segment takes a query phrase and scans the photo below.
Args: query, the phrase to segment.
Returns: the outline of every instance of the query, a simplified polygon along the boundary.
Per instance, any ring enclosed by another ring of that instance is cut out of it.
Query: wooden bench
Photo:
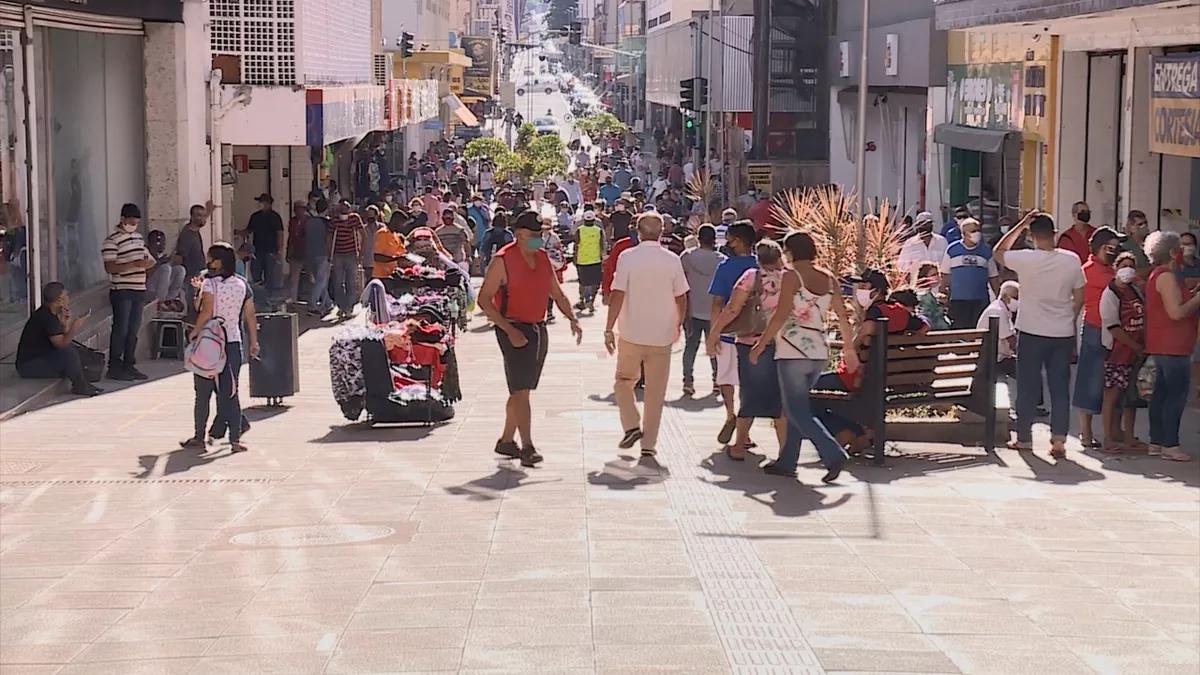
[[[861,388],[856,392],[812,391],[814,407],[821,407],[874,432],[873,448],[875,464],[883,464],[886,439],[885,417],[888,410],[923,405],[958,405],[979,415],[984,421],[983,447],[989,453],[993,452],[996,432],[996,396],[998,336],[998,320],[992,317],[987,330],[956,330],[934,331],[921,335],[889,335],[886,330],[887,319],[878,319],[866,360]]]

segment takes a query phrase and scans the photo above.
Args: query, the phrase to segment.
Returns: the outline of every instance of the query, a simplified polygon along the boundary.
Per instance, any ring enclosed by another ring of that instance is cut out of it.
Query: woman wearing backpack
[[[224,363],[218,372],[214,365],[190,368],[195,374],[194,436],[180,443],[183,448],[203,448],[207,445],[205,434],[211,396],[215,391],[217,399],[217,414],[211,434],[214,439],[222,437],[228,427],[231,453],[247,451],[240,439],[250,426],[242,414],[238,394],[238,376],[242,362],[242,326],[247,332],[247,355],[254,359],[259,353],[256,321],[252,290],[246,280],[235,273],[237,261],[234,248],[229,243],[219,242],[208,248],[208,272],[200,287],[199,315],[189,337],[192,342],[224,342]],[[198,347],[193,351],[207,354],[200,360],[212,361],[211,352]],[[210,366],[215,373],[199,372]]]

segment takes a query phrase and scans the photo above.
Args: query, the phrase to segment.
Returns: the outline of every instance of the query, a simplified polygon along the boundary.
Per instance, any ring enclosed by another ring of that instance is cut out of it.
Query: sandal
[[[1128,447],[1121,445],[1104,443],[1099,449],[1099,452],[1109,455],[1118,455],[1130,452]]]
[[[738,446],[727,445],[724,449],[725,453],[730,460],[741,462],[746,460],[745,452],[745,448],[741,448],[742,455],[740,456],[733,454],[733,449]]]
[[[207,447],[207,443],[203,437],[197,436],[179,442],[180,447],[186,449],[201,449]]]
[[[1009,450],[1026,451],[1033,451],[1033,446],[1031,442],[1009,441],[1005,445]]]
[[[1162,457],[1168,460],[1178,462],[1191,462],[1193,457],[1181,451],[1177,445],[1172,447],[1164,448],[1162,452]]]
[[[1102,444],[1094,438],[1084,440],[1086,439],[1081,438],[1080,440],[1081,446],[1085,449],[1100,449],[1102,446]]]
[[[248,451],[248,447],[239,442],[237,443],[230,443],[230,450],[231,454],[235,454]]]
[[[1050,452],[1050,457],[1057,459],[1062,459],[1066,458],[1067,454],[1065,448],[1061,447],[1052,448]]]

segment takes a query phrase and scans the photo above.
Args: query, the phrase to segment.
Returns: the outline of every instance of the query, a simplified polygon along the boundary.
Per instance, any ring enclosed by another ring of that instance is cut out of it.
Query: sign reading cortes
[[[1002,130],[1021,130],[1023,126],[1023,65],[1019,63],[953,65],[948,68],[947,87],[948,102],[951,109],[951,121],[959,125],[978,128]]]
[[[1151,152],[1200,158],[1200,53],[1178,54],[1152,56],[1150,143]]]

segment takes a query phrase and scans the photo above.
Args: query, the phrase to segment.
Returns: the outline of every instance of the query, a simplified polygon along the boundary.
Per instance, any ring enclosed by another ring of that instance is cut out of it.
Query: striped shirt
[[[102,259],[106,263],[126,264],[143,260],[150,255],[141,235],[138,231],[128,232],[118,228],[105,238],[101,246]],[[121,273],[110,274],[111,290],[146,291],[146,269],[131,269]]]

